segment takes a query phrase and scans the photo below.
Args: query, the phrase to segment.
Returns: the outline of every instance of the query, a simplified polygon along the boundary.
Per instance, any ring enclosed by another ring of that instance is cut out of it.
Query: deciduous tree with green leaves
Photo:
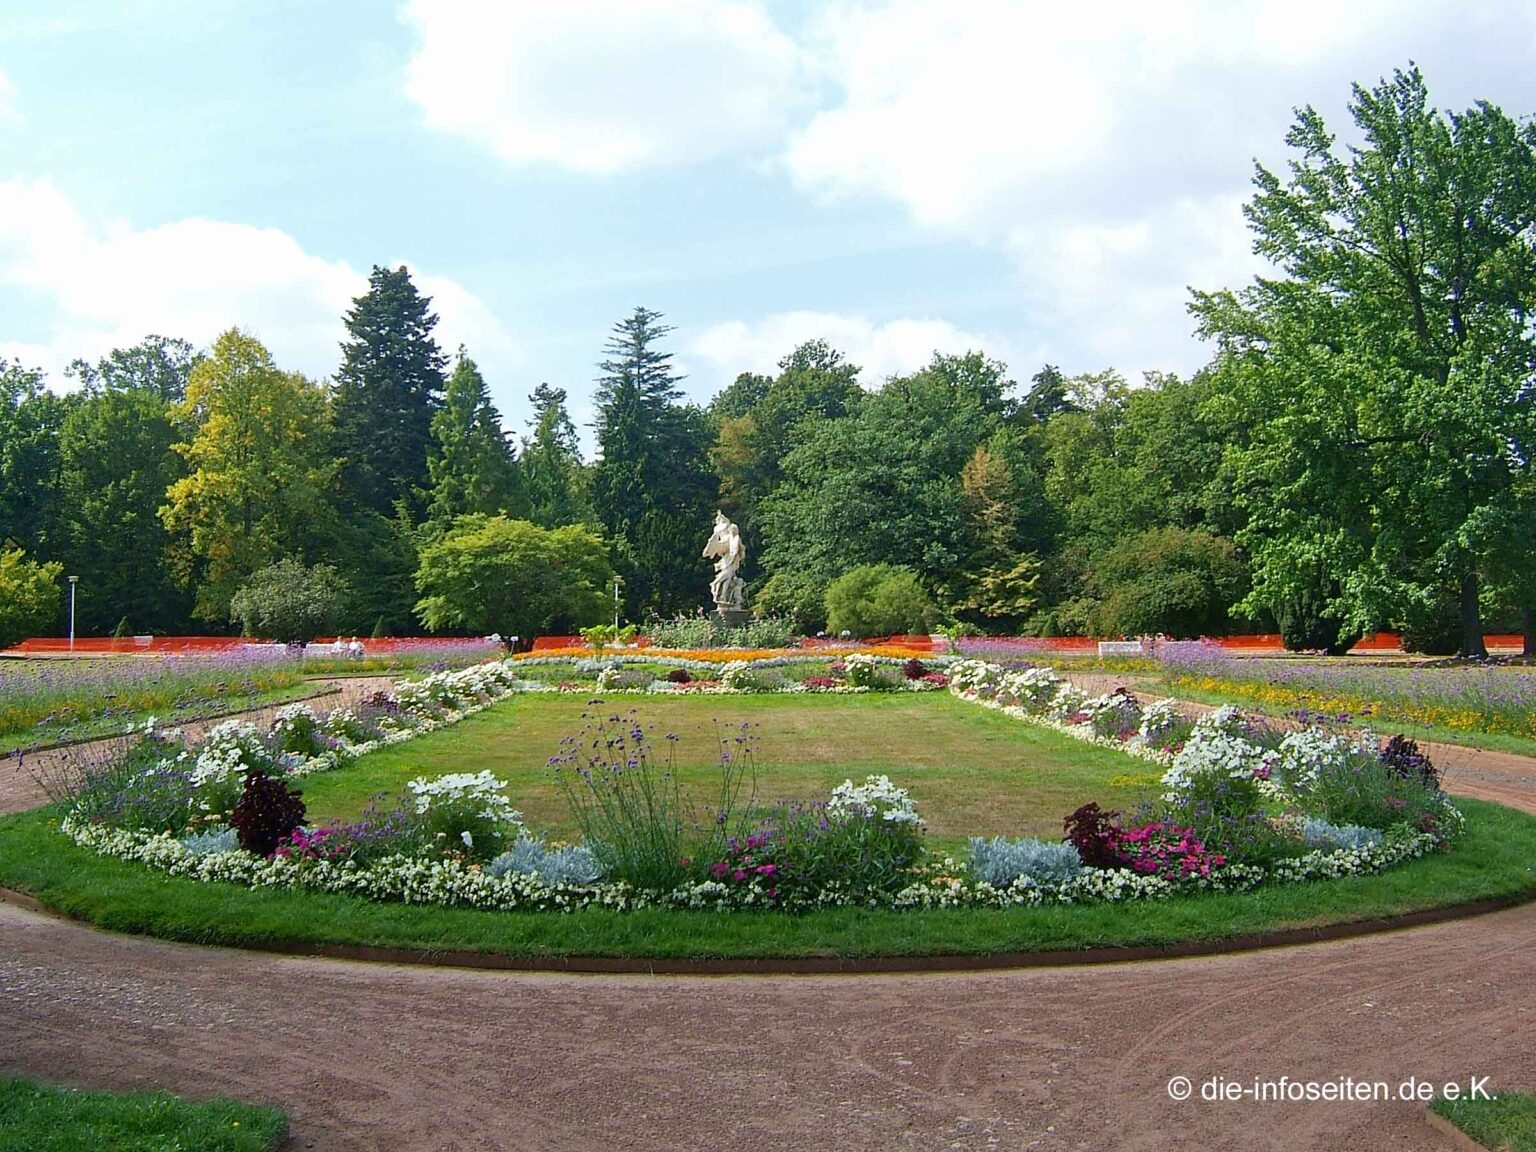
[[[1217,384],[1250,436],[1233,454],[1241,495],[1251,517],[1240,539],[1253,558],[1254,583],[1248,607],[1276,611],[1306,599],[1345,632],[1386,624],[1421,625],[1454,604],[1463,656],[1484,655],[1479,593],[1490,580],[1519,585],[1511,569],[1536,563],[1530,550],[1513,560],[1499,548],[1512,492],[1530,475],[1536,348],[1536,124],[1518,122],[1484,101],[1458,114],[1433,110],[1419,69],[1412,67],[1369,89],[1356,85],[1350,109],[1362,143],[1341,151],[1316,110],[1303,108],[1286,140],[1296,152],[1286,179],[1259,166],[1247,214],[1258,250],[1280,270],[1238,293],[1195,294],[1193,308],[1204,334],[1218,343]]]
[[[157,386],[101,389],[79,400],[65,418],[59,434],[62,505],[66,511],[60,531],[60,556],[71,572],[81,577],[78,592],[78,629],[84,635],[104,635],[125,618],[139,632],[168,632],[185,628],[192,603],[185,589],[177,586],[165,564],[171,538],[159,513],[169,487],[186,474],[183,460],[173,448],[179,435],[173,423],[173,408]]]
[[[416,584],[421,597],[416,608],[421,621],[432,631],[531,636],[552,631],[571,633],[606,618],[609,602],[604,594],[613,577],[603,539],[580,525],[547,530],[527,521],[475,515],[461,518],[448,533],[422,546]]]
[[[303,645],[317,637],[334,631],[344,612],[348,589],[333,566],[322,564],[307,566],[294,557],[286,557],[256,572],[233,595],[230,607],[231,619],[240,626],[243,634]]]
[[[46,388],[44,374],[39,370],[25,368],[18,362],[0,363],[0,544],[26,548],[32,555],[50,556],[60,548],[60,493],[62,480],[58,447],[58,432],[75,399],[57,395]]]
[[[28,637],[50,633],[57,627],[62,594],[60,583],[64,568],[58,562],[40,563],[29,560],[20,549],[0,548],[0,649],[9,647]]]
[[[151,335],[132,347],[114,349],[95,363],[76,358],[66,369],[66,374],[79,380],[87,395],[105,391],[148,391],[168,402],[180,402],[184,397],[191,371],[205,356],[187,340]]]

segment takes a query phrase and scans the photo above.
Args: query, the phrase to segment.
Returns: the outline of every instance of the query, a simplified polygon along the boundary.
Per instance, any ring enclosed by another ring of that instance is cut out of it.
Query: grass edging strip
[[[1435,1112],[1431,1106],[1425,1106],[1423,1117],[1426,1123],[1439,1134],[1450,1141],[1455,1152],[1491,1152],[1488,1148],[1468,1135],[1448,1119]]]
[[[728,975],[842,975],[919,973],[1068,967],[1202,957],[1335,941],[1478,917],[1536,902],[1536,889],[1517,896],[1489,898],[1393,916],[1162,945],[1107,946],[1073,949],[964,955],[902,955],[855,957],[824,956],[693,959],[672,957],[522,956],[452,949],[440,950],[273,939],[235,944],[195,945],[182,940],[167,942],[261,953],[364,962],[522,972],[723,976]],[[0,886],[0,903],[103,931],[88,920],[53,908],[27,894]]]

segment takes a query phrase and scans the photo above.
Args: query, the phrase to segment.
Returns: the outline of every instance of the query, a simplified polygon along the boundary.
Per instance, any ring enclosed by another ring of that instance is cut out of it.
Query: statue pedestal
[[[729,627],[741,627],[751,620],[752,615],[749,611],[741,609],[717,607],[713,614],[713,619],[722,624]]]

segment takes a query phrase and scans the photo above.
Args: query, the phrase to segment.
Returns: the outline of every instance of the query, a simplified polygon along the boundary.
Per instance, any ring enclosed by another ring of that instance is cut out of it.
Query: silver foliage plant
[[[1022,876],[1040,884],[1057,884],[1072,880],[1081,872],[1083,865],[1078,851],[1072,844],[1063,842],[1046,842],[1032,838],[1012,839],[997,837],[992,839],[971,838],[970,845],[972,867],[978,878],[995,887],[1004,888]]]
[[[585,845],[572,845],[551,849],[538,839],[524,832],[510,850],[498,856],[488,864],[486,870],[490,875],[499,878],[511,873],[533,875],[550,885],[590,885],[603,879],[603,869],[593,853]]]
[[[1336,825],[1315,817],[1308,816],[1304,821],[1302,832],[1307,846],[1316,849],[1342,849],[1357,850],[1382,844],[1384,837],[1382,830],[1354,825]]]

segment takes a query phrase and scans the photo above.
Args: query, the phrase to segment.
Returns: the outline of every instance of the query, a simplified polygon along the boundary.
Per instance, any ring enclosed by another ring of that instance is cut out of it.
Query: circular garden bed
[[[855,698],[742,685],[701,698],[590,703],[595,685],[536,693],[508,664],[426,678],[339,718],[293,710],[268,733],[232,727],[200,748],[149,740],[124,760],[83,770],[59,805],[0,821],[0,883],[102,927],[198,942],[316,951],[403,950],[399,957],[523,963],[782,961],[834,966],[877,958],[1005,958],[1107,949],[1208,950],[1453,908],[1515,902],[1536,894],[1536,820],[1492,804],[1446,801],[1427,762],[1406,748],[1340,733],[1271,734],[1228,712],[1201,725],[1120,699],[1076,697],[1046,673],[968,664],[949,669],[954,691],[895,692],[894,667]],[[394,788],[399,803],[365,799]]]

